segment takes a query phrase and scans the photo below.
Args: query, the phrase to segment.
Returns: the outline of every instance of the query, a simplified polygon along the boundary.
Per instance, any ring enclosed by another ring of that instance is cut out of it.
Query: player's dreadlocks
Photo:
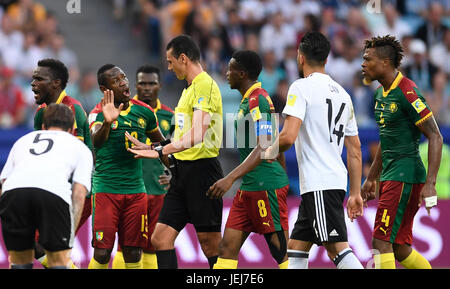
[[[372,38],[365,41],[365,45],[364,49],[372,48],[376,48],[376,53],[379,58],[388,58],[396,69],[399,67],[403,56],[403,49],[399,41],[395,37],[390,35],[385,36],[377,36]]]

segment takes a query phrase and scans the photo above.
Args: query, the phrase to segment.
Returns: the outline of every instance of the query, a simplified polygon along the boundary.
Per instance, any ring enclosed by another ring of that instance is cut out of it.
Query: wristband
[[[162,158],[163,156],[163,151],[162,153],[163,147],[164,146],[159,145],[161,146],[156,147],[154,150],[158,152],[159,156],[159,158]]]
[[[425,206],[428,207],[432,207],[437,205],[437,196],[430,196],[432,197],[428,197],[424,198],[425,202]]]

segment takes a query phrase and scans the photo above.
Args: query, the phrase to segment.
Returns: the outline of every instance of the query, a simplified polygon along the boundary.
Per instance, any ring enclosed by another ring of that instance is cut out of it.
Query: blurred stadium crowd
[[[333,45],[325,70],[350,93],[352,98],[358,123],[360,128],[375,128],[376,124],[373,118],[373,93],[377,84],[369,87],[362,84],[360,73],[364,40],[372,36],[390,34],[400,39],[406,53],[401,68],[402,72],[414,81],[422,91],[430,106],[440,127],[450,127],[450,22],[450,2],[446,0],[323,0],[319,1],[305,0],[109,0],[112,14],[116,21],[122,21],[124,17],[132,15],[131,35],[147,39],[148,52],[152,59],[165,59],[165,44],[172,38],[181,33],[189,34],[196,39],[201,48],[204,67],[218,82],[224,100],[224,112],[233,112],[240,100],[239,92],[228,89],[225,77],[226,68],[233,51],[240,49],[249,49],[260,52],[264,65],[260,80],[273,99],[277,112],[281,112],[284,106],[289,85],[298,77],[296,59],[298,43],[306,31],[317,30],[328,36]],[[30,86],[31,74],[39,59],[50,57],[60,59],[69,69],[70,76],[67,93],[81,102],[88,113],[101,98],[94,72],[85,70],[78,65],[80,56],[65,45],[65,39],[58,27],[58,19],[49,7],[45,7],[37,0],[2,0],[0,5],[0,128],[4,129],[19,126],[31,127],[36,106]],[[446,181],[447,191],[450,198],[449,179],[449,147],[447,142],[441,167]],[[175,80],[173,76],[167,75],[163,78],[166,85]]]

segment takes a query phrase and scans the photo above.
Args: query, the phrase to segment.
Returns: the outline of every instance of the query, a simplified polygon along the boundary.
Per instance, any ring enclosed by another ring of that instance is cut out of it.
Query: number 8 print
[[[257,204],[259,209],[259,213],[261,217],[266,217],[267,215],[267,209],[266,209],[264,200],[260,199],[262,200],[258,200]]]

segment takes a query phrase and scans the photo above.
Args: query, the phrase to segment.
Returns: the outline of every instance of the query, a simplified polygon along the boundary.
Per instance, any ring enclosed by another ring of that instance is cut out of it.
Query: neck
[[[156,97],[151,99],[150,99],[145,102],[146,103],[154,109],[157,107],[157,100],[158,98]]]
[[[378,79],[379,83],[384,87],[382,88],[386,91],[389,90],[396,77],[398,73],[398,72],[395,68],[394,70],[384,74],[382,78]]]
[[[251,86],[258,82],[259,81],[254,81],[248,80],[246,81],[240,86],[239,91],[243,97],[245,94]]]
[[[317,73],[327,74],[325,72],[325,67],[323,66],[314,66],[304,65],[303,69],[304,75],[305,78],[309,76],[310,74],[318,72]]]
[[[123,107],[122,110],[126,110],[127,109],[129,105],[129,101],[123,103]],[[118,103],[114,103],[115,107],[118,108],[119,108],[119,107],[121,103],[120,102]]]
[[[50,98],[47,104],[47,101],[46,104],[48,105],[52,103],[56,103],[56,102],[58,99],[63,90],[61,89],[56,90],[55,92]]]
[[[190,85],[195,77],[202,72],[203,72],[203,69],[199,61],[196,63],[190,63],[190,64],[187,69],[186,81],[188,82],[188,85]]]
[[[58,131],[66,131],[62,129],[62,128],[54,126],[52,126],[50,127],[45,129],[45,130]]]

